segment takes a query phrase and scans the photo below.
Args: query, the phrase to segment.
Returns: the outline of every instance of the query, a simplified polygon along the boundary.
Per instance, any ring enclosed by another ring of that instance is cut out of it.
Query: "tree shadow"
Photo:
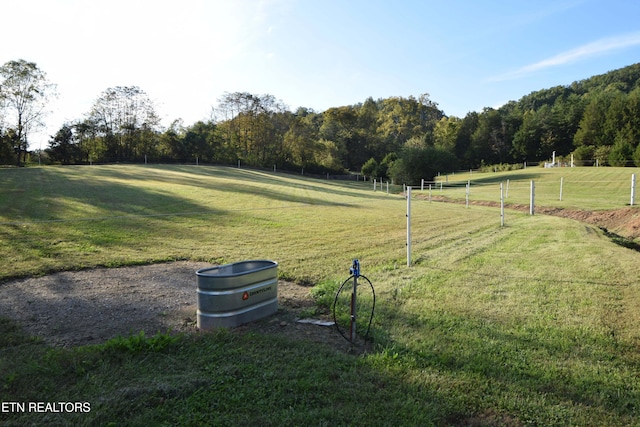
[[[397,300],[395,304],[382,304],[379,310],[380,317],[403,325],[414,332],[410,335],[421,338],[409,340],[411,344],[396,340],[388,333],[376,331],[387,343],[387,347],[400,349],[406,359],[412,361],[416,370],[432,370],[453,378],[474,378],[479,386],[478,393],[489,383],[494,394],[510,394],[521,397],[524,402],[536,395],[550,405],[586,406],[604,413],[612,413],[629,420],[635,416],[640,400],[640,391],[625,380],[629,372],[637,372],[638,366],[624,355],[636,354],[635,346],[616,341],[614,337],[598,336],[581,329],[564,327],[538,328],[515,323],[511,325],[480,312],[459,314],[450,311],[436,310],[430,314],[418,316],[402,310],[402,303]],[[597,375],[592,372],[592,367],[600,367],[601,374]],[[543,407],[537,419],[544,419]]]
[[[350,181],[328,180],[270,172],[247,169],[240,169],[228,167],[176,167],[189,173],[214,178],[223,178],[228,179],[234,183],[227,183],[219,189],[240,193],[259,195],[265,194],[269,197],[277,200],[292,201],[311,204],[344,206],[349,204],[331,201],[331,196],[342,196],[356,199],[367,199],[374,200],[383,199],[389,196],[381,191],[373,192],[372,184],[363,182],[357,183]],[[265,188],[269,186],[287,188],[287,193]],[[290,189],[305,192],[305,196],[295,196],[291,193]],[[193,178],[192,185],[203,185],[203,182]],[[321,197],[313,197],[312,194],[324,195]]]
[[[542,176],[542,173],[528,172],[523,172],[519,173],[511,173],[507,176],[508,175],[499,174],[481,177],[482,178],[475,178],[471,175],[470,178],[471,182],[477,184],[492,184],[504,182],[508,179],[510,182],[517,181],[527,181],[534,180]]]

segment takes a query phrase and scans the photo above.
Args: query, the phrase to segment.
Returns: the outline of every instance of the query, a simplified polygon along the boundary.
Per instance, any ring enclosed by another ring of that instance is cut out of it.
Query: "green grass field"
[[[277,260],[281,278],[312,284],[321,304],[332,298],[354,258],[358,258],[378,297],[373,327],[374,350],[364,355],[343,354],[317,343],[229,331],[192,336],[121,337],[103,345],[66,349],[52,348],[25,335],[14,322],[0,319],[0,402],[91,401],[91,412],[70,414],[0,413],[1,425],[298,425],[321,426],[358,425],[585,425],[640,425],[640,254],[612,243],[597,227],[558,217],[509,212],[507,224],[501,228],[498,208],[417,200],[412,201],[412,267],[406,267],[406,200],[400,195],[374,192],[370,183],[340,182],[229,168],[185,166],[96,166],[0,169],[0,280],[99,266],[120,266],[184,259],[223,263],[249,259]],[[499,200],[498,183],[510,178],[510,203],[528,203],[528,181],[537,180],[538,205],[555,205],[553,185],[565,176],[565,205],[585,209],[611,209],[627,205],[632,169],[597,168],[549,171],[538,168],[499,174],[472,174],[472,197]],[[448,197],[459,198],[459,188],[443,188]],[[466,183],[467,175],[448,178]]]
[[[500,183],[503,183],[503,192],[506,204],[529,204],[531,183],[533,180],[535,188],[535,205],[592,210],[621,208],[630,204],[632,174],[636,175],[637,187],[635,204],[640,204],[640,168],[586,167],[568,168],[570,167],[554,168],[528,167],[530,168],[515,171],[492,173],[466,172],[445,176],[437,177],[436,182],[432,187],[432,195],[443,195],[453,199],[466,200],[466,184],[470,181],[469,200],[500,201]],[[562,182],[562,200],[559,199]],[[423,193],[428,194],[428,189],[424,189]],[[442,181],[442,192],[439,188]]]

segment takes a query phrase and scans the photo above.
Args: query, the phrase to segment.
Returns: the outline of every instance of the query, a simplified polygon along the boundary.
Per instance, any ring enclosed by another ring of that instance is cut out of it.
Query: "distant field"
[[[470,181],[469,200],[484,200],[500,202],[500,183],[502,183],[505,196],[505,203],[528,204],[530,199],[530,182],[534,180],[536,205],[594,210],[599,209],[610,209],[623,207],[630,204],[632,174],[636,174],[636,179],[640,185],[640,168],[585,167],[567,168],[551,168],[531,167],[521,170],[493,173],[463,172],[437,178],[438,183],[433,186],[432,194],[465,200],[466,196],[466,183]],[[640,191],[636,192],[636,204],[640,203]],[[562,200],[560,200],[560,192],[561,180],[562,184]],[[442,182],[442,193],[440,189],[440,182]]]
[[[92,415],[95,423],[130,423],[280,425],[638,425],[640,407],[640,272],[638,253],[612,243],[597,227],[557,217],[510,212],[506,226],[501,228],[498,208],[417,200],[412,201],[412,267],[406,268],[406,200],[400,195],[372,190],[371,183],[330,181],[230,168],[186,166],[86,166],[0,170],[0,280],[70,269],[137,264],[182,259],[219,263],[250,259],[277,260],[281,278],[315,285],[314,293],[329,300],[347,275],[352,259],[358,258],[378,297],[373,328],[374,351],[360,356],[339,355],[315,343],[291,343],[284,339],[224,333],[163,343],[162,339],[118,341],[108,346],[69,351],[32,346],[9,325],[0,322],[0,400],[49,401],[63,399],[105,402]],[[498,183],[510,178],[509,203],[528,203],[528,180],[536,180],[538,204],[604,209],[626,206],[632,169],[588,168],[546,170],[535,168],[508,173],[450,176],[449,184],[472,182],[471,198],[499,201]],[[465,199],[463,186],[442,188],[447,197]],[[565,177],[565,201],[555,201],[561,175]],[[85,423],[88,415],[77,414],[64,422]],[[13,424],[33,423],[38,415],[26,416]]]

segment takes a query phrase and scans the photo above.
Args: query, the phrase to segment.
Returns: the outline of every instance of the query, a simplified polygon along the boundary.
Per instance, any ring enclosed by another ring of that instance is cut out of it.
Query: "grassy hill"
[[[632,174],[636,174],[636,179],[640,184],[640,168],[604,167],[548,168],[530,167],[522,170],[492,173],[466,172],[440,177],[431,192],[435,195],[440,194],[440,181],[444,182],[442,194],[454,198],[465,199],[466,185],[470,181],[470,200],[482,200],[500,202],[500,184],[502,182],[506,204],[530,204],[530,182],[534,181],[536,205],[569,209],[597,210],[622,208],[630,204]],[[636,196],[635,205],[640,203],[640,191]],[[559,198],[562,183],[562,199]]]
[[[94,166],[0,170],[0,253],[3,260],[0,280],[39,275],[61,270],[128,265],[184,259],[221,263],[247,259],[278,260],[280,278],[311,284],[320,305],[332,298],[354,257],[359,259],[378,296],[370,352],[350,355],[320,344],[273,334],[254,334],[233,330],[193,336],[120,337],[102,345],[68,349],[52,348],[25,335],[14,321],[0,320],[0,402],[91,402],[90,413],[0,413],[0,422],[7,425],[109,425],[416,425],[638,425],[640,394],[640,301],[638,253],[615,244],[596,226],[570,219],[511,211],[503,228],[496,207],[414,200],[412,204],[412,267],[406,267],[406,201],[401,195],[373,190],[371,183],[339,182],[228,168],[185,166]],[[560,173],[566,173],[565,205],[583,209],[624,208],[632,170],[603,168],[546,171],[538,168],[514,173],[448,177],[451,185],[472,178],[471,197],[494,201],[500,180],[510,179],[510,201],[522,203],[518,187],[536,179],[540,205],[555,205],[553,194]],[[443,187],[445,197],[460,199],[460,186]]]

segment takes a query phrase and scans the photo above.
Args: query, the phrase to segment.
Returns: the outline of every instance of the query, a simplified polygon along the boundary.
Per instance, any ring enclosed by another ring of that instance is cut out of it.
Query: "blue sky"
[[[446,1],[304,0],[24,0],[18,1],[0,0],[3,20],[0,30],[0,64],[19,58],[35,62],[58,87],[59,97],[50,105],[53,110],[41,139],[55,132],[65,120],[81,119],[104,89],[115,86],[140,86],[155,102],[165,125],[180,117],[186,126],[206,118],[224,92],[244,91],[256,94],[271,94],[294,110],[300,105],[319,111],[332,107],[363,102],[367,97],[416,96],[427,92],[446,114],[463,117],[469,112],[519,99],[530,92],[571,82],[640,62],[640,0],[450,0]]]

